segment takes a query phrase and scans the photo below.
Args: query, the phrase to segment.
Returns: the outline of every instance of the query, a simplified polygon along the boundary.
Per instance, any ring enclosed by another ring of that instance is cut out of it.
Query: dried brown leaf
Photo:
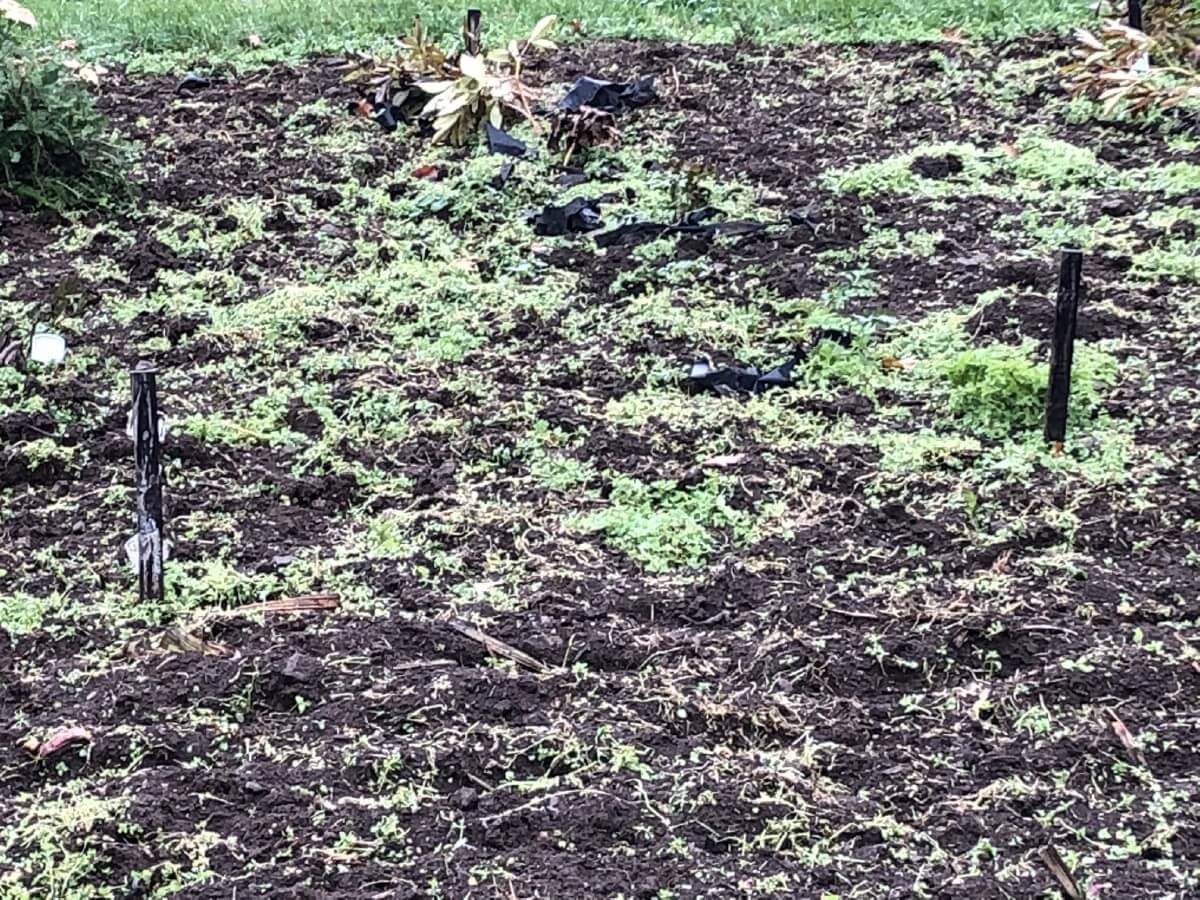
[[[1122,745],[1128,757],[1136,764],[1146,767],[1147,763],[1145,755],[1138,746],[1134,737],[1123,722],[1114,711],[1109,710],[1110,727]]]
[[[84,742],[91,742],[92,738],[91,732],[81,726],[74,726],[61,729],[49,738],[40,744],[37,750],[38,759],[45,759],[67,746],[72,744]]]

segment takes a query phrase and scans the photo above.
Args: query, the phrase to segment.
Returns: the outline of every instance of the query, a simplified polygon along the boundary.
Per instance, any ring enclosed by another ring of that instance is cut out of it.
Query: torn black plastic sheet
[[[395,131],[400,123],[407,124],[418,120],[425,105],[425,100],[420,91],[414,87],[398,88],[389,81],[380,85],[368,96],[364,98],[371,105],[371,116],[383,131],[390,133]]]
[[[187,72],[179,82],[176,87],[176,93],[181,94],[196,92],[209,88],[212,83],[210,78],[195,72]]]
[[[496,175],[491,179],[491,186],[497,190],[503,190],[514,173],[515,167],[515,163],[509,162],[504,162],[500,167]]]
[[[525,157],[529,151],[527,145],[501,129],[488,122],[484,126],[489,153],[516,157]]]
[[[682,235],[698,236],[709,240],[718,235],[739,236],[758,233],[774,225],[785,225],[789,223],[766,223],[747,220],[734,220],[723,222],[707,223],[707,220],[720,213],[715,208],[705,207],[685,214],[678,223],[670,224],[650,222],[633,222],[618,226],[594,237],[598,247],[605,248],[616,246],[634,246],[652,241],[665,236]]]
[[[588,182],[589,178],[587,174],[581,170],[566,170],[559,175],[556,180],[556,184],[561,188],[567,189],[575,187]]]
[[[572,233],[584,233],[593,231],[602,226],[599,202],[583,198],[578,198],[562,206],[547,205],[540,213],[533,215],[532,220],[535,234],[542,236],[559,236]]]
[[[578,78],[559,103],[559,109],[568,112],[577,112],[585,106],[611,113],[617,113],[644,106],[657,99],[653,75],[628,82],[618,83],[587,77]]]
[[[788,360],[765,373],[753,366],[729,366],[715,369],[708,361],[699,360],[693,363],[687,374],[687,386],[694,392],[710,391],[721,396],[741,396],[758,395],[771,388],[792,386],[794,369],[806,360],[822,341],[830,341],[844,347],[851,347],[855,338],[852,333],[838,329],[816,329],[805,344],[798,346]]]

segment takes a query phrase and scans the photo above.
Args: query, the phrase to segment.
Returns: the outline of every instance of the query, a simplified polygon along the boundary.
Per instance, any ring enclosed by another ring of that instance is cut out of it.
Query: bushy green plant
[[[0,4],[0,191],[56,208],[83,203],[97,203],[129,191],[125,174],[131,158],[128,148],[116,138],[82,82],[61,61],[45,53],[26,49],[18,40],[18,31],[35,27],[33,16],[13,0]]]
[[[977,432],[994,437],[1004,437],[1017,430],[1038,428],[1043,421],[1048,383],[1048,365],[1031,360],[1030,347],[996,344],[965,351],[951,358],[944,366],[942,373],[948,386],[947,408],[952,415]],[[1083,345],[1076,345],[1073,365],[1070,410],[1070,419],[1077,424],[1089,418],[1099,404],[1101,386],[1115,382],[1116,362],[1108,353]]]
[[[748,524],[726,502],[720,480],[714,476],[695,488],[681,489],[675,481],[665,480],[649,484],[624,476],[613,478],[610,506],[577,519],[574,524],[585,531],[603,533],[608,543],[640,562],[651,572],[664,572],[681,567],[702,565],[713,548],[712,529],[731,528],[735,534],[746,535]]]

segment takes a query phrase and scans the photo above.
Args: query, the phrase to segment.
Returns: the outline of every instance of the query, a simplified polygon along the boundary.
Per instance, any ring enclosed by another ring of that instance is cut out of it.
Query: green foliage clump
[[[714,476],[699,486],[683,490],[672,480],[661,480],[648,484],[627,476],[617,476],[613,480],[609,507],[575,519],[574,525],[585,531],[602,533],[609,544],[640,562],[651,572],[664,572],[683,567],[695,567],[703,564],[713,549],[712,529],[729,528],[737,535],[745,535],[748,526],[739,513],[727,505],[720,479]]]
[[[1081,185],[1117,181],[1110,166],[1098,159],[1093,150],[1060,140],[1041,137],[1029,137],[1019,143],[1019,154],[1009,161],[1009,167],[1018,178],[1060,189]]]
[[[949,359],[941,372],[948,385],[947,408],[950,414],[977,432],[991,437],[1004,437],[1019,429],[1033,429],[1040,426],[1044,417],[1049,374],[1047,365],[1032,362],[1028,347],[999,344],[967,350]],[[1070,419],[1076,424],[1088,420],[1101,400],[1100,390],[1103,385],[1115,383],[1116,361],[1107,353],[1077,344],[1073,364],[1070,409]]]
[[[1189,283],[1200,283],[1200,243],[1173,239],[1157,244],[1138,256],[1134,264],[1133,272],[1137,277],[1155,280],[1168,280]]]
[[[129,191],[126,173],[132,157],[127,146],[114,137],[107,121],[98,109],[83,83],[58,60],[45,53],[26,49],[17,39],[17,29],[28,27],[31,20],[0,17],[0,190],[56,209],[81,204],[96,204]]]
[[[1162,192],[1168,198],[1190,196],[1200,193],[1200,166],[1185,162],[1175,162],[1156,167],[1143,173],[1145,179],[1143,183],[1146,190]]]

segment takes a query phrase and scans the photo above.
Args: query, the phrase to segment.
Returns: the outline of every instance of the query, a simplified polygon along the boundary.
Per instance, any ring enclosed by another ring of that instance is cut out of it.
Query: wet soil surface
[[[1034,897],[1056,886],[1037,853],[1053,843],[1092,897],[1185,897],[1200,892],[1198,591],[1200,398],[1190,337],[1200,322],[1197,279],[1134,271],[1133,256],[1181,243],[1195,200],[1089,184],[1060,215],[1128,222],[1121,239],[1094,249],[1079,337],[1110,345],[1123,370],[1096,410],[1130,441],[1120,475],[1096,476],[1108,450],[1082,436],[1062,464],[986,436],[913,470],[890,468],[885,432],[910,440],[947,428],[932,394],[846,381],[754,402],[648,393],[651,366],[740,359],[736,348],[645,316],[637,298],[662,275],[637,250],[562,239],[463,259],[392,215],[426,215],[449,234],[500,227],[518,211],[478,202],[460,214],[408,174],[423,150],[414,139],[345,131],[349,91],[332,59],[220,79],[207,91],[181,99],[174,78],[116,76],[102,102],[121,131],[144,145],[141,207],[63,220],[0,204],[0,279],[10,305],[43,303],[75,278],[69,369],[7,373],[0,385],[0,570],[4,621],[30,624],[0,638],[0,845],[17,868],[0,883],[13,896],[50,895],[55,871],[128,897]],[[1088,150],[1117,173],[1200,159],[1186,132],[1068,121],[1047,60],[1055,41],[772,50],[621,42],[575,48],[534,73],[547,84],[586,74],[656,74],[662,99],[635,116],[636,135],[751,191],[760,214],[804,211],[805,223],[676,249],[702,266],[688,288],[723,296],[722,317],[753,315],[782,335],[819,303],[872,330],[964,310],[961,328],[976,343],[1048,346],[1056,274],[1046,208],[1030,224],[1019,192],[976,191],[958,142],[1001,154],[1034,131]],[[162,367],[174,567],[165,604],[137,604],[121,547],[130,530],[124,372],[142,358]],[[717,472],[732,510],[761,528],[715,526],[700,561],[659,574],[575,521],[613,502],[621,478],[699,492]],[[216,608],[319,589],[342,595],[340,612],[223,618],[203,630],[231,653],[128,656],[122,642]],[[912,153],[910,191],[838,192],[827,174]],[[74,724],[92,738],[37,760],[24,745]],[[882,233],[933,235],[917,256],[878,241]],[[573,285],[568,305],[538,302],[556,279]],[[488,646],[454,626],[463,619],[504,644]],[[537,668],[506,658],[505,644],[533,657]]]

